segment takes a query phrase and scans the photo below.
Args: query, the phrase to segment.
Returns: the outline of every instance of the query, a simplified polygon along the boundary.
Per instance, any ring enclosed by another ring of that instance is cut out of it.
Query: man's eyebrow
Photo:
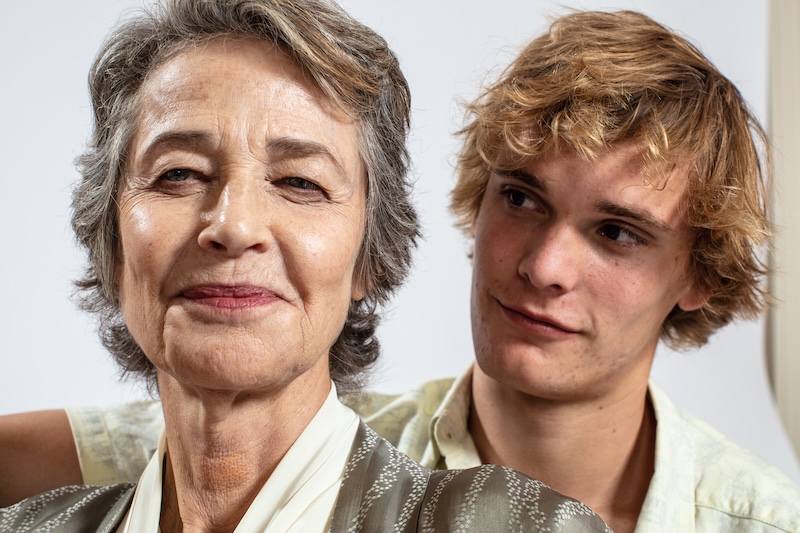
[[[281,137],[267,141],[267,153],[270,158],[287,159],[299,159],[320,156],[328,160],[336,166],[343,175],[347,175],[343,165],[335,155],[324,145],[318,142],[290,137]]]
[[[659,220],[649,212],[645,210],[622,206],[608,201],[602,201],[596,204],[596,209],[599,211],[615,217],[626,218],[632,220],[656,230],[670,234],[675,233],[675,230]]]
[[[493,172],[498,175],[506,178],[518,180],[533,188],[543,192],[547,192],[547,188],[544,183],[536,176],[524,170],[508,170],[494,169]]]

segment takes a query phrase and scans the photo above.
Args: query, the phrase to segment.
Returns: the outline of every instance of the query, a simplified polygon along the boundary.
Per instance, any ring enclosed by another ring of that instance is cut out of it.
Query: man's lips
[[[572,334],[580,332],[577,329],[570,327],[554,318],[546,315],[518,308],[510,307],[498,302],[502,310],[507,317],[515,323],[528,330],[539,332],[550,332],[554,334]]]
[[[250,308],[265,305],[281,298],[278,294],[264,287],[248,285],[205,285],[191,287],[181,292],[181,296],[196,303],[222,308],[233,309]]]

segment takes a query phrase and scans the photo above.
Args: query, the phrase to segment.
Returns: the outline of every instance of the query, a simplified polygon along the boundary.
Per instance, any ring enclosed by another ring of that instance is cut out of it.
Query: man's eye
[[[647,241],[643,238],[635,233],[624,227],[616,224],[605,224],[600,228],[599,233],[607,239],[620,244],[646,244]]]
[[[528,194],[521,190],[513,188],[508,188],[503,191],[503,193],[509,205],[518,208],[536,208],[536,201]]]
[[[524,205],[527,198],[525,194],[520,191],[516,190],[511,190],[507,192],[507,194],[510,204],[520,207]]]
[[[196,177],[196,172],[186,169],[171,169],[160,176],[160,179],[171,182],[181,182]]]

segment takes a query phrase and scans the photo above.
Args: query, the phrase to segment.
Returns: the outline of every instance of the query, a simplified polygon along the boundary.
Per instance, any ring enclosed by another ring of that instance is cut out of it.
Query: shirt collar
[[[287,452],[259,492],[237,527],[234,533],[249,533],[326,531],[359,422],[354,412],[340,403],[337,398],[335,386],[332,384],[330,393],[315,416]],[[131,508],[117,533],[154,533],[158,531],[162,494],[163,464],[166,451],[166,435],[162,433],[157,450],[137,484]]]
[[[696,456],[691,440],[686,434],[681,415],[677,407],[651,379],[648,389],[648,395],[653,407],[657,422],[656,431],[655,470],[637,524],[637,531],[695,531],[694,465],[692,458]],[[431,443],[426,449],[423,464],[435,464],[439,468],[470,468],[481,464],[480,457],[468,429],[468,423],[471,404],[471,391],[473,368],[471,364],[465,373],[458,377],[446,394],[441,404],[432,417],[429,428]]]
[[[695,531],[694,463],[693,459],[696,455],[692,445],[692,441],[686,434],[678,408],[651,379],[648,389],[649,398],[652,403],[657,423],[656,432],[655,469],[639,517],[636,529],[646,531]]]
[[[457,469],[464,469],[479,466],[481,461],[468,427],[471,403],[473,367],[471,364],[468,369],[460,376],[456,380],[447,392],[441,404],[432,417],[429,428],[431,439],[431,444],[426,451],[422,460],[423,464],[437,464],[440,468]]]

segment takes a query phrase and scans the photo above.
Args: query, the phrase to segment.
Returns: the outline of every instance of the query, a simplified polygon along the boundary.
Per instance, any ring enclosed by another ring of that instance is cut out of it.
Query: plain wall
[[[452,135],[462,122],[458,102],[472,98],[482,82],[492,79],[524,42],[546,28],[548,16],[564,12],[564,7],[639,9],[691,38],[740,89],[759,117],[767,117],[767,2],[674,0],[670,1],[560,2],[525,0],[408,0],[401,2],[344,0],[344,7],[385,36],[400,58],[413,92],[413,132],[410,143],[417,183],[416,198],[423,219],[425,239],[417,253],[414,274],[388,310],[380,335],[384,346],[383,360],[373,379],[373,389],[396,393],[427,379],[460,373],[472,359],[468,312],[469,280],[468,246],[447,213],[447,195],[453,183],[453,163],[458,144]],[[90,112],[85,79],[88,68],[102,39],[123,11],[140,2],[107,0],[15,2],[4,0],[0,37],[4,58],[3,82],[0,86],[0,154],[4,199],[0,215],[3,238],[0,271],[5,281],[0,316],[4,370],[0,375],[0,413],[55,407],[105,404],[143,397],[141,385],[117,383],[115,368],[96,339],[93,321],[70,302],[71,282],[81,271],[84,259],[74,245],[69,223],[70,188],[77,176],[73,163],[89,134]],[[659,352],[654,371],[655,380],[679,403],[800,481],[800,471],[775,412],[765,373],[763,324],[749,323],[727,327],[700,351],[684,354]]]

